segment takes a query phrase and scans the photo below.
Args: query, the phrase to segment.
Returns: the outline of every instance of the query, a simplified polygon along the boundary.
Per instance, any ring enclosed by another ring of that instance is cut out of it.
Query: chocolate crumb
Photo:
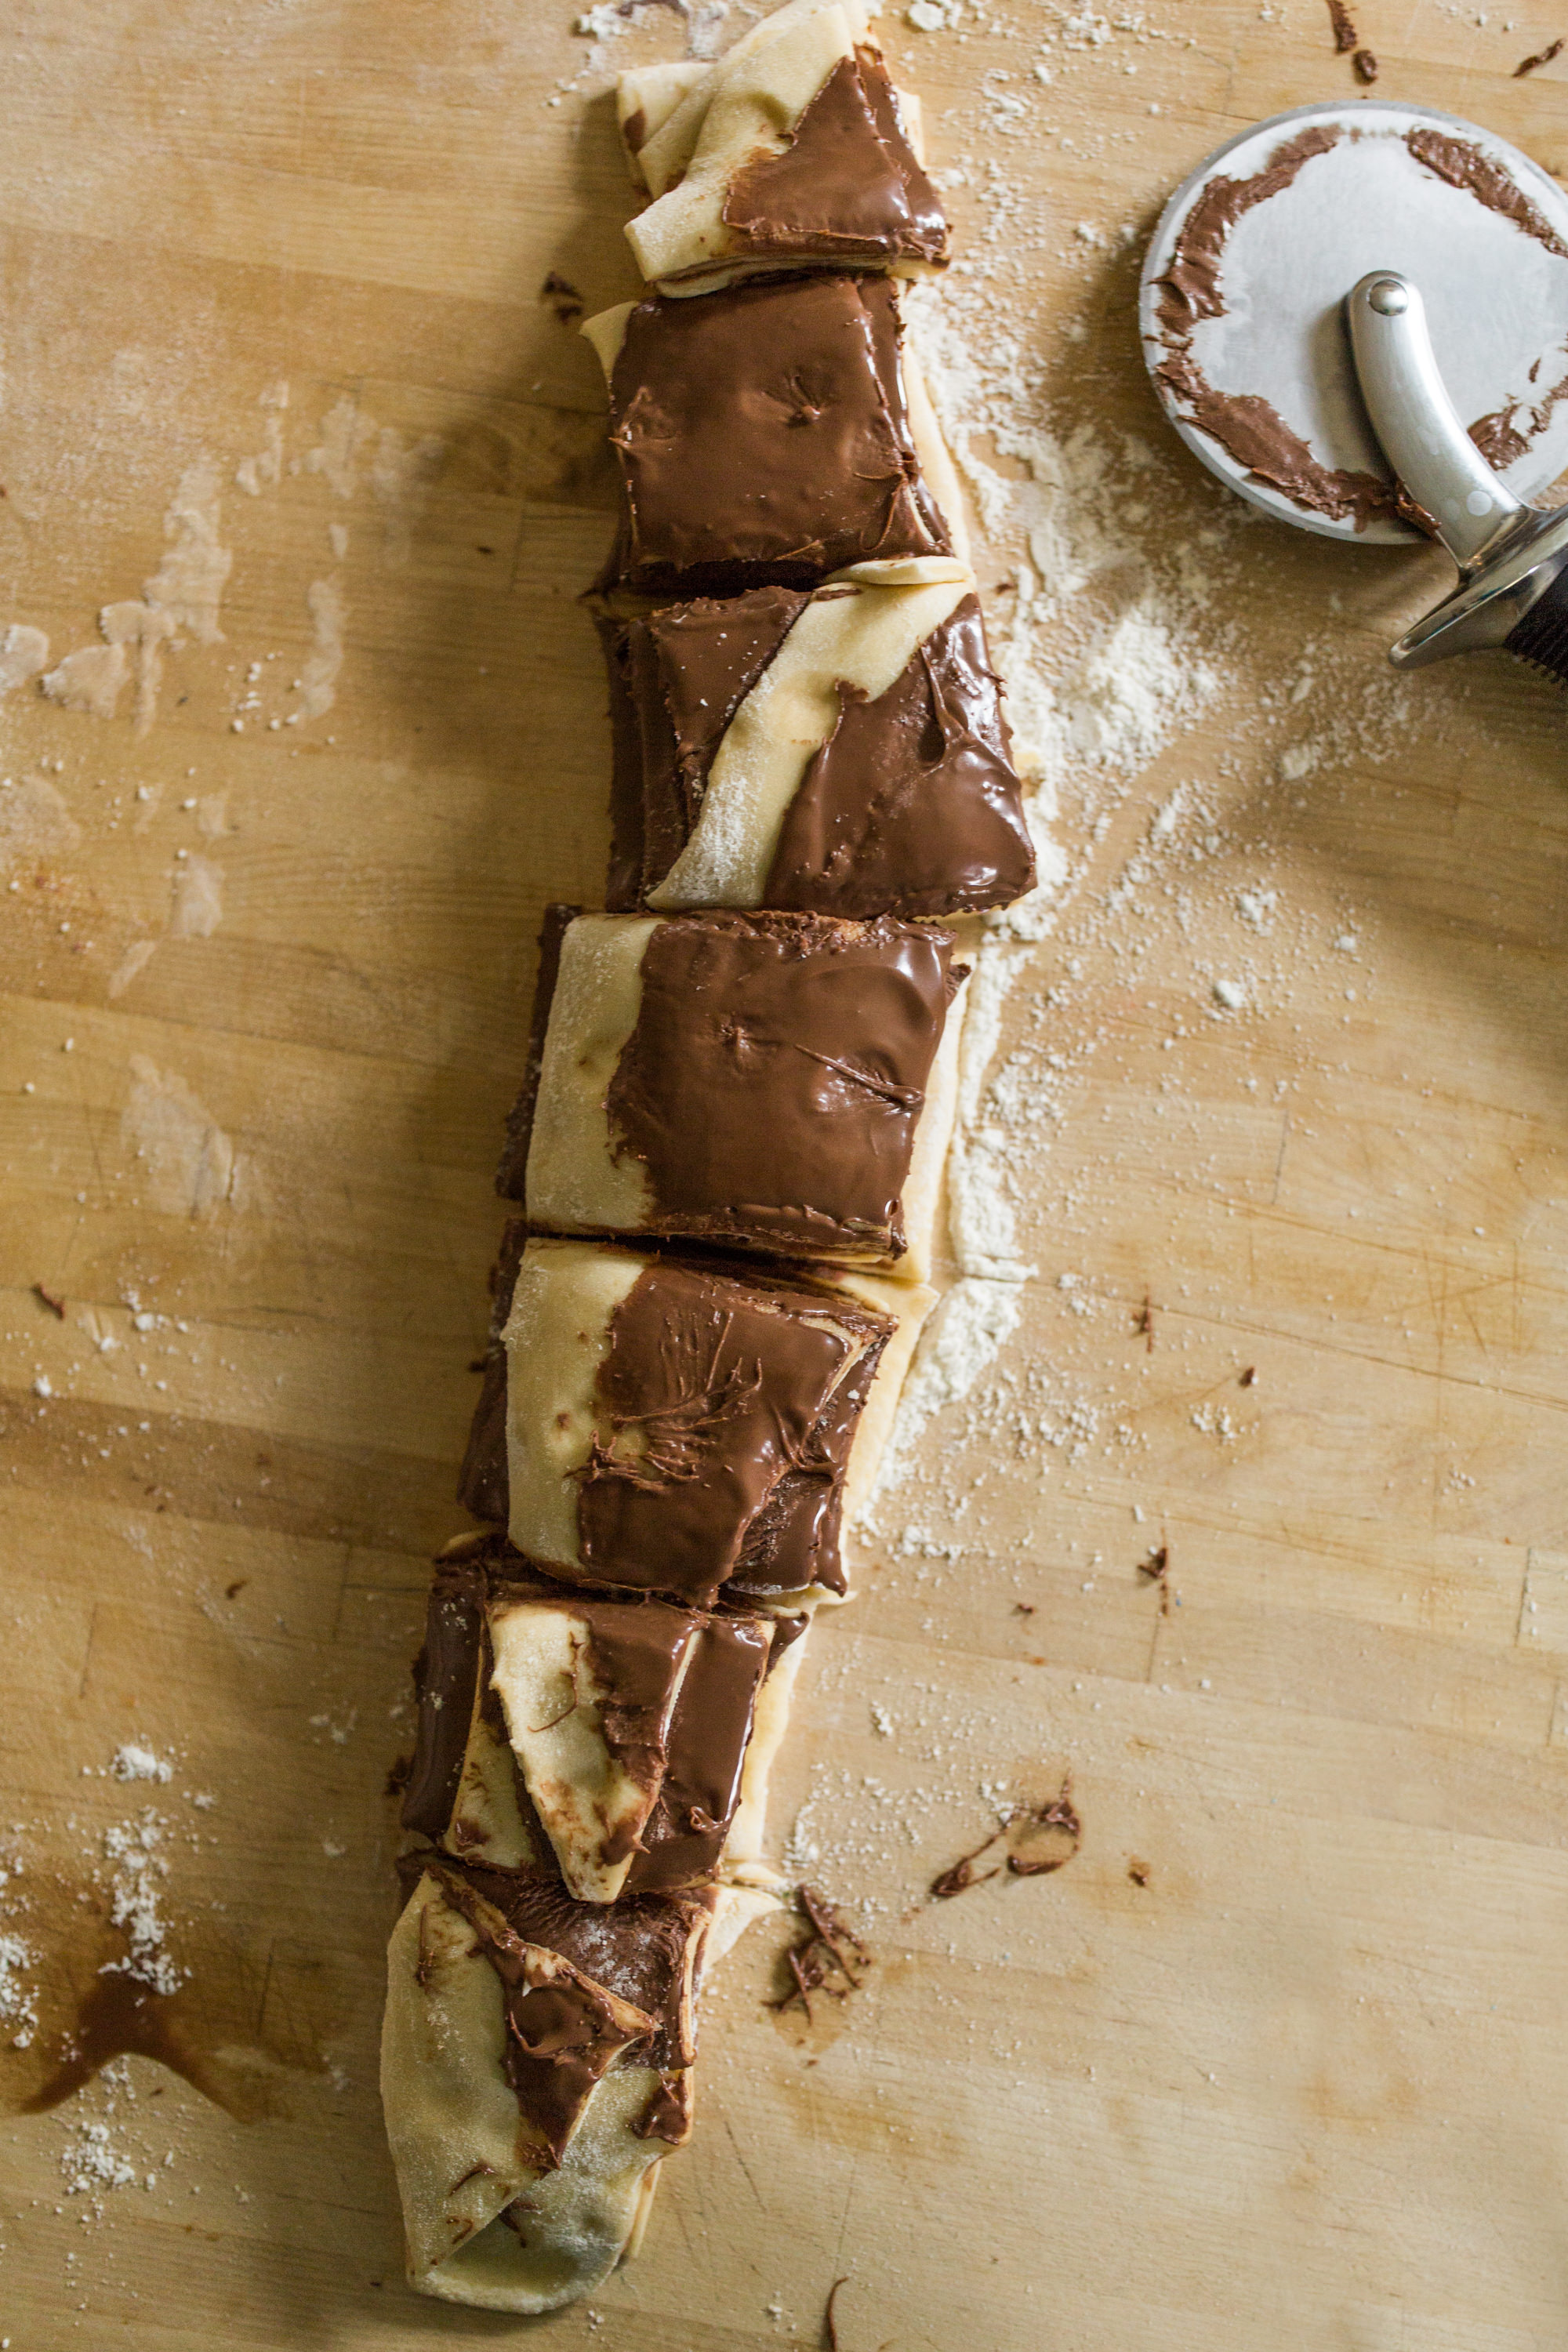
[[[1018,1601],[1014,1604],[1015,1613],[1026,1617],[1034,1615],[1037,1612],[1037,1605]]]
[[[1352,68],[1359,81],[1365,85],[1370,85],[1377,80],[1379,68],[1375,54],[1363,47],[1355,50],[1352,56]]]
[[[558,320],[564,325],[569,325],[584,317],[585,306],[584,298],[576,288],[562,275],[552,269],[545,278],[539,299],[552,307]]]
[[[413,1758],[411,1754],[399,1755],[388,1769],[384,1787],[384,1793],[388,1799],[400,1796],[407,1787],[412,1770]]]
[[[467,1367],[468,1371],[472,1374],[482,1373],[489,1369],[489,1360],[485,1356],[468,1360]]]
[[[1064,1777],[1058,1795],[1037,1807],[1014,1809],[979,1846],[938,1875],[928,1890],[931,1900],[948,1900],[1005,1872],[1019,1877],[1048,1874],[1063,1867],[1078,1852],[1082,1837],[1082,1822],[1070,1800],[1071,1775]],[[1044,1832],[1061,1831],[1071,1840],[1066,1851],[1034,1854],[1026,1851],[1026,1842]],[[993,1869],[978,1873],[974,1866],[1005,1840],[1010,1849]]]
[[[1239,1375],[1238,1385],[1245,1389],[1252,1387],[1257,1381],[1257,1368],[1249,1365]]]
[[[1151,1294],[1146,1292],[1134,1327],[1136,1334],[1145,1338],[1147,1352],[1152,1353],[1154,1345],[1154,1307]]]
[[[811,1994],[819,1991],[842,2001],[864,1983],[862,1971],[872,1964],[870,1952],[831,1904],[816,1890],[803,1885],[797,1891],[797,1899],[809,1932],[783,1956],[792,1981],[785,1991],[767,2004],[780,2013],[798,2001],[809,2022],[812,2017]]]
[[[57,1318],[63,1321],[66,1316],[66,1307],[64,1300],[55,1295],[41,1282],[35,1282],[32,1286],[33,1293]]]
[[[847,2283],[847,2276],[836,2279],[829,2292],[825,2311],[825,2336],[826,2352],[840,2352],[840,2345],[836,2324],[835,2310],[837,2295],[843,2285]]]
[[[1084,1825],[1070,1800],[1071,1775],[1065,1776],[1058,1797],[1031,1813],[1015,1816],[1008,1828],[1020,1828],[1026,1836],[1032,1832],[1060,1830],[1071,1840],[1066,1852],[1034,1856],[1016,1851],[1008,1852],[1005,1867],[1010,1874],[1019,1876],[1045,1875],[1062,1868],[1077,1853],[1081,1843]]]
[[[1170,1595],[1167,1575],[1170,1555],[1168,1545],[1163,1545],[1151,1551],[1145,1559],[1138,1563],[1137,1571],[1139,1577],[1160,1587],[1160,1612],[1163,1617],[1170,1614]]]
[[[1521,79],[1555,60],[1563,48],[1564,41],[1561,37],[1552,41],[1546,48],[1523,59],[1514,70],[1513,79]]]
[[[247,1578],[239,1578],[227,1584],[225,1589],[225,1597],[231,1601],[237,1597],[238,1593],[245,1589],[250,1580]]]
[[[1135,1855],[1128,1860],[1127,1876],[1133,1884],[1142,1888],[1145,1888],[1149,1885],[1152,1874],[1150,1865]]]
[[[1359,47],[1359,35],[1344,0],[1327,0],[1337,55],[1354,52]]]
[[[992,1851],[1005,1834],[1005,1827],[994,1832],[976,1848],[939,1874],[931,1883],[929,1890],[930,1897],[934,1900],[951,1899],[984,1880],[1000,1874],[1001,1865],[993,1870],[977,1874],[973,1865]]]

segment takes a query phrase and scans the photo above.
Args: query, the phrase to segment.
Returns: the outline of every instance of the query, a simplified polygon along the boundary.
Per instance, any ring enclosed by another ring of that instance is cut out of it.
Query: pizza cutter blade
[[[1145,352],[1157,394],[1173,426],[1221,480],[1274,517],[1352,543],[1407,543],[1436,533],[1460,565],[1459,588],[1394,649],[1398,664],[1411,667],[1475,646],[1502,644],[1568,677],[1568,585],[1557,590],[1567,522],[1528,503],[1568,469],[1568,196],[1527,158],[1481,128],[1426,109],[1366,101],[1299,109],[1240,133],[1201,166],[1169,201],[1144,261],[1139,310]]]

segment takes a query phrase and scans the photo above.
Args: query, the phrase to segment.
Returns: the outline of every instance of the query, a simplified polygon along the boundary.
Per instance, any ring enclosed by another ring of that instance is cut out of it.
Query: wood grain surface
[[[743,1943],[707,2007],[697,2143],[669,2165],[644,2254],[594,2301],[531,2332],[612,2352],[821,2345],[834,2281],[839,2352],[1552,2352],[1567,2340],[1568,1173],[1568,819],[1561,698],[1499,656],[1390,688],[1383,649],[1445,582],[1436,555],[1342,551],[1234,516],[1157,419],[1131,328],[1138,250],[1170,186],[1240,124],[1355,86],[1316,1],[1153,0],[1132,26],[1013,0],[928,37],[889,21],[896,69],[922,90],[934,163],[978,157],[951,201],[976,251],[999,160],[1047,224],[1010,250],[1012,321],[1057,413],[1135,449],[1151,550],[1229,535],[1201,628],[1227,689],[1128,782],[1069,793],[1059,825],[1073,880],[1009,1000],[1002,1050],[1050,1113],[1010,1129],[1030,1283],[1018,1328],[972,1398],[937,1419],[860,1561],[861,1601],[818,1628],[774,1815],[876,1951],[864,1990],[811,2022],[769,2011],[778,1938]],[[600,887],[607,750],[595,646],[575,605],[609,529],[599,383],[552,271],[592,310],[634,290],[606,67],[682,49],[677,14],[652,6],[589,67],[567,0],[18,0],[0,11],[4,626],[47,633],[53,698],[26,675],[0,701],[0,1515],[6,1653],[0,1981],[19,1989],[0,2061],[0,2339],[22,2352],[485,2344],[531,2330],[409,2295],[374,2083],[398,1755],[429,1550],[448,1534],[498,1213],[489,1177],[521,1057],[540,908]],[[1568,59],[1515,79],[1559,16],[1358,0],[1380,91],[1469,115],[1568,171]],[[925,1890],[1014,1798],[1048,1796],[1069,1770],[1085,1836],[1067,1868],[931,1904]],[[1252,1003],[1221,1019],[1205,980],[1264,876]],[[1152,815],[1183,785],[1208,814],[1173,866],[1148,863]],[[180,1983],[144,1999],[121,1972],[137,1921]],[[168,1780],[114,1778],[128,1742],[171,1763]]]

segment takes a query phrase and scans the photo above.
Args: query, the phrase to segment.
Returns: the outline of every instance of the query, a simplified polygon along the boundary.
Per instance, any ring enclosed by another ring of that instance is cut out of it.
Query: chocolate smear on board
[[[66,1317],[65,1302],[54,1294],[41,1281],[32,1284],[33,1293],[48,1310],[62,1322]]]
[[[1168,1545],[1160,1545],[1138,1564],[1137,1573],[1139,1577],[1160,1587],[1160,1613],[1163,1616],[1170,1614],[1170,1593],[1167,1577],[1170,1555]]]
[[[569,325],[583,318],[585,307],[584,298],[576,288],[560,273],[552,269],[544,278],[540,299],[552,309],[557,319],[563,325]]]
[[[1337,55],[1355,52],[1359,43],[1359,34],[1344,0],[1328,0],[1328,6]]]
[[[847,2275],[834,2281],[828,2294],[825,2313],[824,2327],[826,2352],[840,2352],[840,2345],[836,2322],[836,2307],[837,2296],[842,2286],[848,2283]]]
[[[1554,61],[1564,47],[1563,38],[1554,39],[1545,49],[1525,58],[1514,70],[1513,79],[1521,79]]]
[[[1070,1800],[1071,1775],[1064,1777],[1058,1795],[1037,1807],[1017,1809],[1006,1815],[988,1838],[932,1881],[929,1891],[931,1900],[947,1900],[1005,1872],[1016,1876],[1047,1875],[1063,1867],[1078,1851],[1082,1838],[1082,1822]],[[1049,1832],[1065,1833],[1069,1842],[1065,1852],[1058,1851],[1055,1840],[1045,1851],[1037,1850],[1041,1837]],[[1005,1843],[1007,1851],[993,1868],[978,1872],[974,1866]]]
[[[792,1980],[786,1991],[767,2004],[781,2014],[798,2002],[809,2022],[812,2017],[811,1996],[817,1991],[841,2002],[864,1984],[864,1971],[871,1965],[871,1953],[834,1906],[815,1889],[803,1885],[797,1891],[797,1901],[809,1930],[805,1937],[784,1953],[784,1962]]]

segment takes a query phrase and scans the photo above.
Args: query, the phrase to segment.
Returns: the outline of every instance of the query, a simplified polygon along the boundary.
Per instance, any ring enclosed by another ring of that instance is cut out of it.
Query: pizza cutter
[[[1304,108],[1276,117],[1226,142],[1170,199],[1145,258],[1139,306],[1144,349],[1158,395],[1175,428],[1220,479],[1270,514],[1331,537],[1383,544],[1436,537],[1458,565],[1458,586],[1391,649],[1396,665],[1414,667],[1467,649],[1501,645],[1568,683],[1568,514],[1531,503],[1568,468],[1568,198],[1528,159],[1481,128],[1426,109],[1365,103]]]

